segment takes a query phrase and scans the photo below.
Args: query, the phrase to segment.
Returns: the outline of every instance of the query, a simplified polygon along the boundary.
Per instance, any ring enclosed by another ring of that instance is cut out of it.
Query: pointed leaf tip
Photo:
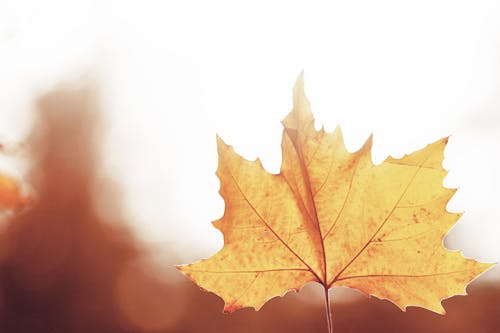
[[[229,144],[228,146],[223,139],[217,134],[216,135],[217,148],[220,153],[221,149],[222,148],[229,148]]]
[[[359,150],[359,152],[361,152],[367,155],[367,156],[371,155],[371,151],[373,144],[373,133],[371,133],[363,145]]]
[[[304,99],[307,103],[308,102],[306,97],[305,94],[304,72],[305,71],[302,71],[298,76],[296,80],[295,84],[293,88],[293,92],[294,110]]]
[[[305,130],[306,127],[310,126],[314,127],[314,118],[311,109],[309,101],[306,96],[304,89],[304,75],[302,71],[299,75],[293,88],[293,108],[291,112],[283,119],[282,123],[285,128],[296,130]]]
[[[302,91],[303,93],[304,89],[304,71],[302,70],[297,77],[294,87],[294,90],[298,92]]]

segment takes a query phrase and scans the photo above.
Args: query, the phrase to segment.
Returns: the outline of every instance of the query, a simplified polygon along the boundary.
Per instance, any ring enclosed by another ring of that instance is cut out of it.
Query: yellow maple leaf
[[[463,294],[468,283],[491,266],[463,257],[459,252],[447,250],[442,244],[443,237],[462,215],[448,212],[445,206],[456,190],[442,187],[446,171],[442,168],[443,152],[447,142],[447,137],[400,159],[388,157],[382,164],[374,165],[371,158],[371,136],[358,152],[351,153],[346,150],[339,127],[331,134],[324,130],[316,131],[309,103],[304,94],[302,74],[294,87],[294,108],[283,121],[282,152],[282,166],[279,174],[268,173],[258,161],[247,161],[217,137],[219,161],[217,173],[221,183],[220,193],[226,202],[224,216],[212,224],[224,234],[224,247],[211,258],[178,268],[202,288],[215,293],[224,299],[226,313],[242,307],[252,307],[258,310],[271,298],[302,287],[306,283],[314,281],[323,285],[327,296],[329,288],[340,286],[355,288],[376,297],[390,300],[403,310],[408,306],[420,306],[439,313],[445,313],[440,300],[458,294]]]

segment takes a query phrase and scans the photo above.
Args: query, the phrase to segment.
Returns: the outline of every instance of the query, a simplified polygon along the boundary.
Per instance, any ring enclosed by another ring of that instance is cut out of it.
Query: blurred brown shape
[[[116,295],[119,307],[130,323],[142,331],[151,332],[167,331],[170,329],[175,329],[179,319],[183,314],[187,300],[182,289],[165,280],[169,277],[174,281],[179,280],[171,277],[171,275],[177,272],[165,273],[152,269],[152,263],[137,261],[132,261],[125,267],[116,284]]]
[[[98,113],[97,100],[90,85],[83,88],[60,90],[48,94],[39,99],[37,117],[29,143],[32,148],[33,166],[30,179],[38,196],[32,208],[13,219],[0,239],[5,258],[0,267],[1,315],[0,332],[102,332],[121,331],[122,320],[113,298],[113,287],[118,274],[127,261],[138,255],[138,249],[127,231],[117,223],[111,224],[101,220],[94,210],[94,190],[98,152],[95,140],[99,139],[97,128]],[[120,207],[113,207],[118,212]]]
[[[99,177],[99,144],[101,140],[98,101],[91,85],[76,89],[61,89],[48,94],[39,100],[37,117],[30,140],[33,158],[33,170],[28,180],[36,192],[36,199],[29,209],[24,210],[8,222],[8,227],[0,229],[0,333],[136,333],[140,332],[219,333],[263,333],[326,332],[325,310],[321,302],[306,302],[305,298],[315,294],[310,292],[290,293],[283,298],[272,299],[258,312],[248,309],[242,309],[230,315],[222,314],[223,301],[213,294],[204,292],[171,268],[178,263],[173,256],[157,261],[150,261],[151,251],[138,244],[127,229],[119,207],[120,195],[115,186]],[[458,296],[444,301],[447,316],[441,316],[420,308],[411,308],[405,313],[389,302],[371,298],[356,297],[352,303],[337,303],[334,295],[333,305],[334,327],[338,333],[371,332],[500,333],[500,286],[498,282],[487,283],[479,279],[468,287],[469,296]],[[101,199],[95,192],[106,193],[105,209],[115,214],[97,214],[96,201]],[[319,285],[308,285],[309,292]]]

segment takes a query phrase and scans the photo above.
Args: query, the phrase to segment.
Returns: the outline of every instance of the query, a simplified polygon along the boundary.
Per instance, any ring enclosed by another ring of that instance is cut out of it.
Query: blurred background
[[[442,137],[451,135],[444,163],[449,172],[444,185],[459,188],[447,209],[466,213],[444,240],[449,249],[460,249],[464,256],[486,262],[500,262],[500,175],[500,3],[496,1],[434,1],[408,2],[390,1],[314,2],[237,3],[228,1],[45,1],[1,0],[0,9],[0,170],[22,181],[35,198],[22,212],[0,216],[0,332],[326,332],[322,289],[309,284],[299,293],[271,300],[259,313],[247,308],[228,315],[221,314],[223,302],[215,295],[202,291],[174,269],[174,265],[209,257],[222,246],[222,236],[209,222],[220,217],[224,208],[216,175],[216,132],[248,160],[260,157],[266,170],[279,173],[281,128],[280,121],[292,108],[291,89],[300,70],[305,70],[306,90],[316,117],[316,126],[332,130],[340,123],[349,150],[356,150],[373,131],[374,135],[373,159],[378,164],[388,155],[399,157]],[[446,317],[415,307],[402,312],[392,304],[345,289],[332,290],[334,325],[338,332],[500,332],[500,269],[493,268],[474,281],[467,289],[469,296],[456,296],[444,301]]]

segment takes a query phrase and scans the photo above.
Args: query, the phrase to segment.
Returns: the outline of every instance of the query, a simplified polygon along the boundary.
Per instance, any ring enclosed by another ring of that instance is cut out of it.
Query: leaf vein
[[[418,278],[431,277],[449,275],[463,273],[467,272],[474,271],[474,269],[469,269],[465,270],[461,270],[446,272],[437,273],[419,274],[372,274],[360,275],[348,276],[340,278],[337,279],[336,282],[350,279],[363,278],[374,278],[381,277],[388,278],[386,277],[393,278]]]
[[[337,223],[343,211],[346,206],[352,187],[354,178],[356,173],[359,160],[357,158],[355,167],[353,169],[353,173],[352,173],[347,193],[346,194],[343,204],[339,212],[336,217],[331,226],[327,232],[323,237],[323,240],[325,240],[333,229],[334,227]]]
[[[291,254],[292,254],[298,259],[314,274],[316,278],[317,278],[319,282],[320,280],[318,276],[313,270],[307,262],[301,257],[289,246],[288,245],[267,222],[259,213],[246,196],[240,187],[230,170],[229,173],[237,188],[240,193],[249,206],[259,219],[275,236],[288,250]]]
[[[431,151],[421,163],[413,175],[392,209],[371,237],[357,253],[337,274],[333,279],[331,283],[328,284],[330,287],[334,282],[338,280],[341,275],[364,251],[368,247],[379,232],[384,226],[390,218],[398,206],[399,203],[402,199],[406,193],[416,177],[416,176],[422,168],[422,166],[427,160],[431,156]]]

